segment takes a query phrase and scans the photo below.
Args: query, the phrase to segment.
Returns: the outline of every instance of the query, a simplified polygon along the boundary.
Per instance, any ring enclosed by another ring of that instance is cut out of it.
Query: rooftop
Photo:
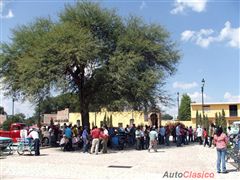
[[[240,102],[214,102],[208,103],[210,102],[204,102],[204,105],[230,105],[235,104],[233,105],[240,104]],[[194,105],[192,106],[197,105],[202,105],[202,103],[191,103],[191,105]]]

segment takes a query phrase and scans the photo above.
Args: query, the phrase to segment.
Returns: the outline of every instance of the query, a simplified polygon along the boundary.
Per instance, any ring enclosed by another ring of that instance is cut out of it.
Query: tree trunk
[[[81,66],[80,69],[80,81],[79,92],[80,108],[82,123],[83,128],[84,126],[88,126],[90,129],[89,116],[89,104],[86,98],[86,92],[84,87],[85,83],[85,77],[84,66]]]
[[[81,108],[81,112],[80,110],[81,114],[82,124],[83,128],[84,126],[88,126],[90,129],[89,115],[89,111],[88,104],[86,104],[82,103]]]

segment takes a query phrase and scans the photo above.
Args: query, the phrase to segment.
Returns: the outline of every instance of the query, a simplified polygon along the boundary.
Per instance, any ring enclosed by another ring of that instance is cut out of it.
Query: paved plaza
[[[58,148],[47,148],[41,150],[41,156],[37,157],[28,155],[20,156],[16,153],[13,155],[5,157],[1,159],[0,180],[15,179],[32,179],[84,179],[119,179],[123,180],[128,179],[187,179],[185,178],[170,178],[170,173],[174,174],[174,176],[181,176],[181,173],[187,173],[186,175],[190,176],[190,173],[194,174],[195,173],[215,175],[213,176],[215,177],[207,179],[238,179],[240,176],[240,172],[236,172],[235,168],[231,164],[227,163],[228,174],[216,174],[216,149],[205,147],[195,144],[177,148],[174,146],[159,148],[157,153],[153,152],[130,150],[117,151],[112,150],[107,154],[88,154],[77,151],[73,152],[63,152]]]

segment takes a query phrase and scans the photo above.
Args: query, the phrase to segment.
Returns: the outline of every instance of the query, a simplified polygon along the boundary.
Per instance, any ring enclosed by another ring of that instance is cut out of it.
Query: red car
[[[14,143],[17,142],[17,139],[20,138],[20,130],[24,128],[26,125],[27,124],[21,123],[13,123],[12,125],[11,123],[10,130],[8,131],[0,130],[0,136],[5,137],[7,137],[12,138]]]

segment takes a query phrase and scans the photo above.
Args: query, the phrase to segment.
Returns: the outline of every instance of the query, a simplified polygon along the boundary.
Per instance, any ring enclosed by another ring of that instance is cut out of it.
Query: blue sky
[[[176,93],[188,93],[192,99],[192,101],[201,102],[201,79],[205,79],[204,97],[206,102],[222,102],[229,101],[240,102],[240,73],[239,75],[240,64],[240,0],[171,0],[139,1],[135,0],[129,1],[125,0],[121,1],[103,1],[98,1],[104,7],[111,8],[115,8],[120,15],[125,17],[131,14],[140,16],[148,23],[158,23],[165,27],[171,34],[171,39],[177,43],[182,55],[176,74],[168,79],[165,88],[174,100],[177,97]],[[50,16],[57,20],[57,15],[64,7],[64,3],[74,3],[74,1],[50,0],[33,1],[24,0],[6,1],[0,0],[1,42],[10,42],[11,30],[18,25],[29,23],[36,17],[45,17]],[[27,103],[17,102],[15,111],[24,113],[29,116],[32,114],[34,106]],[[1,95],[0,103],[11,115],[11,100]],[[175,116],[177,111],[177,106],[171,107],[161,107],[167,112]]]

